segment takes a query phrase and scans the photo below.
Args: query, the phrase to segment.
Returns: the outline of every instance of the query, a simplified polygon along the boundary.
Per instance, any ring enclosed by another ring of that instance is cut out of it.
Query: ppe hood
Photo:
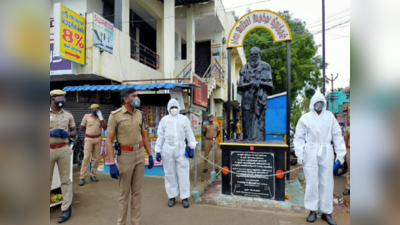
[[[316,91],[316,93],[314,95],[311,99],[309,108],[310,112],[311,112],[311,111],[316,113],[315,109],[314,108],[314,104],[320,101],[322,101],[324,104],[324,108],[323,106],[322,112],[326,111],[326,105],[327,105],[325,97],[318,91]]]
[[[171,99],[168,104],[167,109],[169,113],[170,114],[171,114],[170,109],[171,111],[171,107],[175,106],[177,107],[179,112],[181,111],[180,106],[178,101],[174,99]]]

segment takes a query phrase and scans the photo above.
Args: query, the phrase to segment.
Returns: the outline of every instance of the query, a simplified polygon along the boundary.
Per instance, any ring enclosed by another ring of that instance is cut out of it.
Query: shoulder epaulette
[[[111,114],[115,114],[121,111],[123,109],[121,108],[120,108],[116,110],[111,112]]]

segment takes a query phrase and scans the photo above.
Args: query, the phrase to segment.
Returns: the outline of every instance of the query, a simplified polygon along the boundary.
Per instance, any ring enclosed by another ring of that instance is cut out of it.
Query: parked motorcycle
[[[77,163],[79,167],[80,166],[81,166],[83,158],[84,158],[84,154],[83,141],[77,136],[74,138],[70,138],[69,143],[69,145],[71,149],[73,152],[73,162],[74,164]]]

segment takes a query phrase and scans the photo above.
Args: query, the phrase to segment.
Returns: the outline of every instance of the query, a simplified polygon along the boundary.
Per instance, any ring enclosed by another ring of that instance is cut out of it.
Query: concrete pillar
[[[163,37],[163,45],[164,61],[163,68],[164,78],[174,78],[175,55],[175,0],[165,0],[164,2]]]
[[[156,26],[157,46],[157,53],[159,56],[159,71],[162,73],[164,73],[164,67],[165,61],[164,63],[165,58],[164,54],[163,41],[164,37],[163,32],[163,21],[162,19],[158,19],[156,22]]]
[[[193,7],[189,7],[191,8],[187,8],[187,17],[186,21],[187,35],[186,39],[187,53],[187,65],[191,60],[192,64],[191,69],[192,67],[192,73],[196,72],[195,71],[195,40],[196,42],[195,35],[195,21],[193,13]],[[204,74],[199,74],[197,75],[201,76]],[[191,82],[192,84],[192,79]]]
[[[115,0],[114,11],[114,27],[129,35],[129,22],[130,20],[129,15],[130,5],[129,0]]]
[[[182,44],[181,42],[182,38],[179,34],[175,33],[175,60],[181,60],[181,52]]]

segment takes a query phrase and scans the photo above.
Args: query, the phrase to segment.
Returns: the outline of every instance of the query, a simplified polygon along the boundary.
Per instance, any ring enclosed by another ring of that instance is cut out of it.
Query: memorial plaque
[[[237,152],[232,151],[231,154],[231,182],[232,194],[235,195],[250,197],[254,197],[271,199],[275,199],[275,176],[271,176],[275,172],[274,157],[274,153],[254,152]]]

